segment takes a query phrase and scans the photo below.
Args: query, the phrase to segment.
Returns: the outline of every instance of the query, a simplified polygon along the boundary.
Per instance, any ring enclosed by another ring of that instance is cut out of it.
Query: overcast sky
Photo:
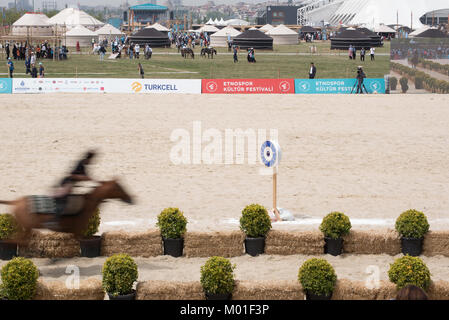
[[[122,0],[64,0],[57,0],[58,6],[62,7],[66,4],[72,5],[76,5],[78,3],[82,5],[106,5],[119,6],[124,1]],[[217,3],[236,3],[241,1],[245,2],[250,3],[264,2],[264,0],[213,0]],[[183,3],[187,5],[198,4],[203,4],[207,2],[207,0],[183,0]],[[6,6],[10,2],[15,2],[12,0],[0,0],[0,6]],[[36,8],[40,8],[42,0],[35,0],[35,4]],[[129,0],[129,4],[137,4],[137,0]],[[163,4],[165,0],[158,0],[157,4]],[[32,0],[30,0],[31,4]]]

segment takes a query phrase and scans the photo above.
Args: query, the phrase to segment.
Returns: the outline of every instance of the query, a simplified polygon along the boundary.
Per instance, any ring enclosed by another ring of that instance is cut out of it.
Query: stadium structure
[[[344,25],[350,26],[361,25],[372,27],[379,25],[397,25],[408,26],[414,29],[420,28],[429,23],[429,17],[437,13],[446,12],[449,7],[449,2],[445,0],[397,0],[393,1],[389,0],[308,0],[303,2],[303,6],[297,10],[297,24],[301,25],[316,26],[329,25],[333,26]],[[441,22],[447,21],[447,17],[442,17]]]

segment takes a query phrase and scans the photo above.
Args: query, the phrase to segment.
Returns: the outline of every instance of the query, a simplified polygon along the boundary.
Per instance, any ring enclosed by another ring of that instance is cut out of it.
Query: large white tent
[[[49,19],[49,23],[53,25],[66,25],[69,29],[80,25],[94,31],[100,28],[106,24],[96,19],[85,12],[80,10],[76,8],[66,8],[51,18]]]
[[[41,36],[53,36],[53,26],[48,22],[49,18],[45,14],[41,13],[26,13],[20,18],[15,22],[13,23],[11,31],[11,35],[18,35]]]
[[[227,47],[228,45],[228,40],[232,40],[237,36],[241,34],[242,33],[238,31],[232,27],[228,26],[213,34],[210,38],[211,40],[211,46],[218,47]]]
[[[432,11],[449,8],[449,2],[446,0],[397,0],[393,1],[389,0],[331,0],[327,2],[320,0],[310,1],[309,6],[314,9],[306,13],[308,23],[312,25],[319,25],[322,21],[326,21],[333,25],[345,24],[346,25],[364,25],[373,29],[378,24],[392,25],[397,24],[411,27],[415,29],[423,26],[420,20],[421,17]]]
[[[99,37],[96,33],[92,31],[81,25],[78,25],[71,29],[70,31],[66,32],[66,45],[69,47],[75,47],[78,41],[81,47],[91,46],[92,42],[92,38],[93,39],[97,42]]]
[[[280,25],[277,27],[272,29],[265,33],[269,36],[273,38],[273,44],[278,45],[291,45],[298,44],[299,42],[299,34],[291,29],[290,29],[284,25]]]
[[[198,32],[206,32],[210,34],[215,33],[219,31],[219,29],[214,26],[210,25],[205,25],[199,29],[198,28]]]
[[[267,32],[275,28],[270,24],[265,24],[267,25],[262,26],[259,30],[266,33]]]

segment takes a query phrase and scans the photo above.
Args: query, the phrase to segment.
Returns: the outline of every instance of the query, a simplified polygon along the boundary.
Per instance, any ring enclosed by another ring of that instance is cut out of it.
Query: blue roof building
[[[149,3],[145,4],[142,4],[129,7],[129,20],[128,22],[130,26],[150,24],[153,24],[157,22],[161,22],[165,21],[169,19],[169,8],[165,6],[158,5]]]

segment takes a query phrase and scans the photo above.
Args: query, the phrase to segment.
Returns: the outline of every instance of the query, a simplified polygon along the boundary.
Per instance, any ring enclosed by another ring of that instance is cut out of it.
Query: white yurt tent
[[[269,24],[265,24],[267,25],[262,26],[259,30],[265,33],[275,28],[271,25]]]
[[[206,32],[210,34],[215,33],[219,31],[219,29],[214,26],[208,25],[206,25],[204,26],[199,29],[198,28],[198,32]]]
[[[228,26],[219,31],[212,35],[211,36],[211,46],[216,47],[227,47],[228,45],[228,39],[232,40],[237,36],[241,34],[242,33],[238,31],[232,27]]]
[[[283,25],[279,25],[278,27],[272,29],[265,33],[269,36],[273,38],[273,44],[278,45],[294,45],[299,43],[299,34],[291,29]]]
[[[214,23],[212,19],[210,18],[208,22],[207,21],[206,25],[213,25]]]
[[[69,47],[75,47],[78,41],[80,45],[82,47],[91,46],[92,42],[92,38],[93,39],[97,42],[98,42],[98,35],[94,32],[81,25],[79,25],[69,30],[71,31],[66,32],[66,45]]]
[[[97,30],[106,24],[96,19],[85,12],[80,10],[77,8],[66,8],[51,18],[49,19],[49,23],[53,25],[66,25],[68,29],[70,29],[80,25],[93,31]]]
[[[11,34],[14,35],[44,36],[53,36],[53,29],[52,25],[48,23],[49,18],[45,14],[41,13],[26,13],[12,25]]]
[[[167,35],[169,31],[171,30],[166,27],[158,23],[156,23],[147,27],[144,28],[152,28]]]
[[[98,35],[100,40],[104,39],[108,39],[109,40],[114,39],[123,35],[123,34],[120,30],[109,24],[106,24],[106,25],[94,32]]]

